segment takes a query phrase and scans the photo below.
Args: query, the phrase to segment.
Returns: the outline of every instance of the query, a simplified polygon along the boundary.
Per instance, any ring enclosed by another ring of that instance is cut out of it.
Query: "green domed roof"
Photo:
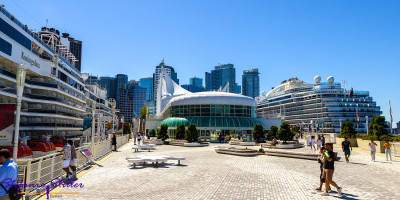
[[[170,127],[176,127],[180,125],[180,124],[184,124],[187,128],[191,123],[196,124],[197,127],[220,127],[227,128],[248,127],[254,127],[255,124],[260,124],[264,126],[261,120],[260,120],[256,118],[234,117],[191,117],[183,118],[172,117],[164,119],[161,123],[161,125],[167,124],[169,128]]]

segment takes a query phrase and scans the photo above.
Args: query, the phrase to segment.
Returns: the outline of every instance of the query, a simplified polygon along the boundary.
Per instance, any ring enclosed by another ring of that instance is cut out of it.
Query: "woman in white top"
[[[313,148],[313,146],[315,151],[315,136],[311,136],[310,145],[311,143],[311,151]]]
[[[376,148],[377,144],[375,143],[373,139],[371,139],[371,143],[370,141],[369,145],[371,153],[371,158],[373,162],[375,162],[375,158]]]

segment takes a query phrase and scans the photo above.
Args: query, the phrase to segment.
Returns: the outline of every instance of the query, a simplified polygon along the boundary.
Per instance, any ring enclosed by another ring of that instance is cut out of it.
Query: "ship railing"
[[[22,183],[27,185],[32,184],[46,185],[51,183],[55,179],[60,179],[65,173],[62,168],[62,161],[63,161],[61,153],[53,153],[48,155],[37,158],[27,159],[17,159],[18,169],[18,184]],[[91,150],[91,144],[86,144],[80,147],[76,147],[77,155],[77,169],[79,170],[90,164],[92,159],[95,160],[104,156],[111,152],[112,148],[111,144],[111,140],[104,140],[94,144],[94,151],[92,152],[92,156],[86,157],[80,151],[87,149]],[[28,199],[35,197],[39,191],[46,190],[46,187],[23,187],[22,192],[28,193],[24,196]],[[129,135],[123,136],[117,136],[117,148],[125,144],[129,141]],[[36,193],[34,194],[29,194],[29,192]]]
[[[392,147],[393,145],[392,150],[393,148],[392,156],[400,157],[400,142],[395,142],[397,143],[392,143]]]

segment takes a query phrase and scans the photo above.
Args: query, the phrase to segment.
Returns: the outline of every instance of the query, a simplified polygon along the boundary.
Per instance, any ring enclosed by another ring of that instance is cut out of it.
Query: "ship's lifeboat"
[[[28,142],[28,146],[34,151],[39,151],[46,152],[50,151],[51,146],[46,143],[39,140],[29,140]]]
[[[59,147],[63,148],[64,144],[63,146],[63,140],[65,140],[65,137],[63,136],[54,136],[51,138],[51,142],[56,146],[54,147]]]
[[[28,146],[24,144],[22,140],[19,140],[18,151],[17,159],[18,158],[31,157],[33,153],[31,148]],[[8,149],[10,151],[11,155],[12,158],[13,156],[13,146],[0,146],[0,149]]]
[[[50,151],[52,151],[56,149],[56,146],[45,137],[41,137],[43,138],[39,138],[38,140],[43,142],[47,144],[45,145],[48,145],[50,149]]]

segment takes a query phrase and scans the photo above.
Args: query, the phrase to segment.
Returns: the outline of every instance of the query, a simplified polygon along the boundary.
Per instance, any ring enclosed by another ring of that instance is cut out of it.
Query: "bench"
[[[156,150],[154,147],[144,146],[140,147],[135,147],[131,148],[134,149],[136,153],[137,152],[140,150],[148,150],[150,153],[150,150]]]
[[[181,160],[185,160],[185,158],[183,157],[165,157],[166,159],[171,160],[178,160],[178,165],[182,165],[180,163]]]
[[[146,163],[145,162],[143,159],[127,159],[128,161],[128,163],[132,163],[132,164],[134,167],[135,168],[137,164],[142,164],[144,167]]]

